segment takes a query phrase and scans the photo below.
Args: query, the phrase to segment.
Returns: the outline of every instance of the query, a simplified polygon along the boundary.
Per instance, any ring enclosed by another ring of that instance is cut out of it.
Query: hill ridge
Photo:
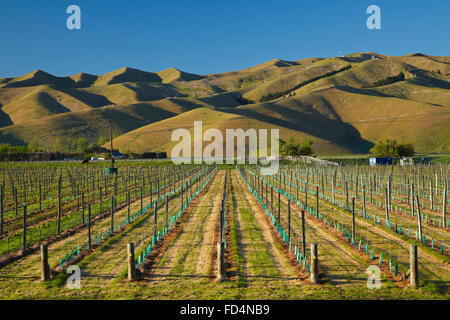
[[[223,130],[241,125],[246,128],[280,128],[280,136],[313,139],[318,153],[352,152],[365,153],[376,141],[387,138],[416,144],[419,151],[450,150],[450,57],[434,56],[418,52],[399,56],[391,56],[373,52],[359,52],[341,56],[324,58],[313,57],[292,61],[280,59],[273,59],[244,69],[221,73],[202,75],[185,72],[173,67],[154,72],[149,72],[126,66],[100,75],[80,72],[69,76],[55,76],[39,68],[21,76],[0,79],[0,141],[24,145],[37,139],[43,148],[51,148],[57,137],[85,137],[92,143],[105,132],[111,120],[116,131],[117,146],[137,152],[150,148],[169,152],[168,133],[177,128],[181,120],[193,124],[193,120],[207,120],[205,127],[215,127]],[[162,128],[149,134],[139,128]],[[135,139],[137,131],[143,141]]]

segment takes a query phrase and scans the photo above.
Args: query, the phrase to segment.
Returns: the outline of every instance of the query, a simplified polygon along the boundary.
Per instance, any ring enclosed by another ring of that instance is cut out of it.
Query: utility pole
[[[113,148],[113,144],[112,127],[112,122],[113,121],[109,120],[110,128],[110,139],[111,155],[111,168],[114,168],[114,163]]]

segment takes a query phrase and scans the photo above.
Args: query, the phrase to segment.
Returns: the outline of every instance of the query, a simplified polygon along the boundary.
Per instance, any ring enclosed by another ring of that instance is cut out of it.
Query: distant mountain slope
[[[112,84],[130,82],[161,82],[162,80],[156,73],[148,72],[126,67],[107,73],[98,77],[93,85],[98,86],[108,85]]]
[[[268,129],[270,135],[270,129],[280,128],[276,123],[272,123],[246,116],[246,115],[222,112],[205,108],[199,108],[168,119],[153,123],[127,133],[113,140],[115,145],[124,152],[163,151],[170,152],[180,141],[171,141],[171,136],[174,130],[180,128],[186,129],[190,132],[192,141],[191,150],[193,153],[193,143],[195,139],[194,132],[194,120],[202,120],[202,125],[203,133],[210,128],[219,129],[225,138],[227,129],[241,129],[246,130],[250,128],[257,130],[262,129]],[[299,139],[306,138],[311,138],[316,140],[316,149],[319,151],[350,152],[353,150],[343,145],[336,145],[336,143],[304,132],[303,131],[289,128],[284,128],[280,133],[280,138],[286,141],[291,135]],[[211,142],[203,141],[203,146],[205,147]],[[224,153],[226,149],[226,141],[223,141]]]
[[[65,136],[78,137],[86,137],[89,141],[94,142],[101,136],[109,136],[109,123],[112,122],[113,126],[113,132],[115,136],[119,135],[151,123],[175,116],[196,107],[196,104],[189,100],[169,100],[165,99],[159,101],[138,103],[125,105],[115,105],[75,112],[68,112],[47,117],[20,124],[6,126],[0,129],[0,141],[17,144],[23,144],[28,141],[37,140],[42,147],[51,148],[56,138]]]
[[[198,75],[184,72],[174,68],[169,68],[162,71],[156,73],[161,79],[163,83],[170,83],[176,81],[188,81],[199,80],[203,78],[203,77]]]
[[[416,53],[400,56],[391,56],[368,52],[328,58],[309,58],[293,61],[274,59],[246,69],[216,74],[198,75],[171,68],[156,72],[148,72],[126,67],[100,75],[81,73],[70,76],[58,77],[41,70],[36,70],[20,77],[0,79],[0,142],[24,145],[33,140],[45,148],[51,148],[56,138],[68,136],[85,137],[91,142],[108,133],[108,126],[111,121],[116,136],[115,143],[123,151],[170,151],[174,144],[170,139],[171,132],[180,127],[192,128],[194,120],[202,120],[205,128],[217,128],[223,131],[227,128],[279,128],[282,140],[290,136],[315,140],[315,150],[320,153],[366,153],[376,141],[387,138],[414,143],[418,151],[433,152],[445,147],[443,151],[450,151],[450,58]]]

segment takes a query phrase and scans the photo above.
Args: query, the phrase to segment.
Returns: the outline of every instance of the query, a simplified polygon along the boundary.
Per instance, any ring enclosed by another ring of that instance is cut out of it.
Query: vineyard
[[[76,163],[31,163],[0,164],[0,299],[448,299],[450,282],[450,220],[447,215],[449,167],[444,165],[392,166],[336,166],[300,163],[283,164],[275,175],[263,175],[260,167],[249,165],[174,165],[168,162],[118,161],[115,173],[99,163],[84,165]],[[74,266],[79,267],[80,287],[70,287]]]

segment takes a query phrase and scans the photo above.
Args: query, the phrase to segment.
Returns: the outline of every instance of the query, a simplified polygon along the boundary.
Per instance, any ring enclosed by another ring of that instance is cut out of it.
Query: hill
[[[101,75],[82,73],[64,77],[55,76],[41,70],[36,70],[20,77],[0,79],[0,141],[24,146],[32,140],[45,148],[51,148],[56,138],[68,136],[85,137],[91,142],[107,134],[110,121],[113,127],[116,145],[123,151],[165,151],[169,153],[176,142],[170,142],[170,136],[174,129],[182,127],[192,130],[194,120],[203,120],[203,129],[216,128],[224,132],[228,128],[256,129],[279,128],[282,140],[292,137],[313,139],[317,153],[365,153],[379,140],[386,138],[412,143],[422,152],[450,151],[450,58],[416,53],[400,56],[391,56],[368,52],[328,58],[310,58],[293,61],[274,59],[245,69],[216,74],[198,75],[171,68],[156,72],[148,72],[126,67]]]

